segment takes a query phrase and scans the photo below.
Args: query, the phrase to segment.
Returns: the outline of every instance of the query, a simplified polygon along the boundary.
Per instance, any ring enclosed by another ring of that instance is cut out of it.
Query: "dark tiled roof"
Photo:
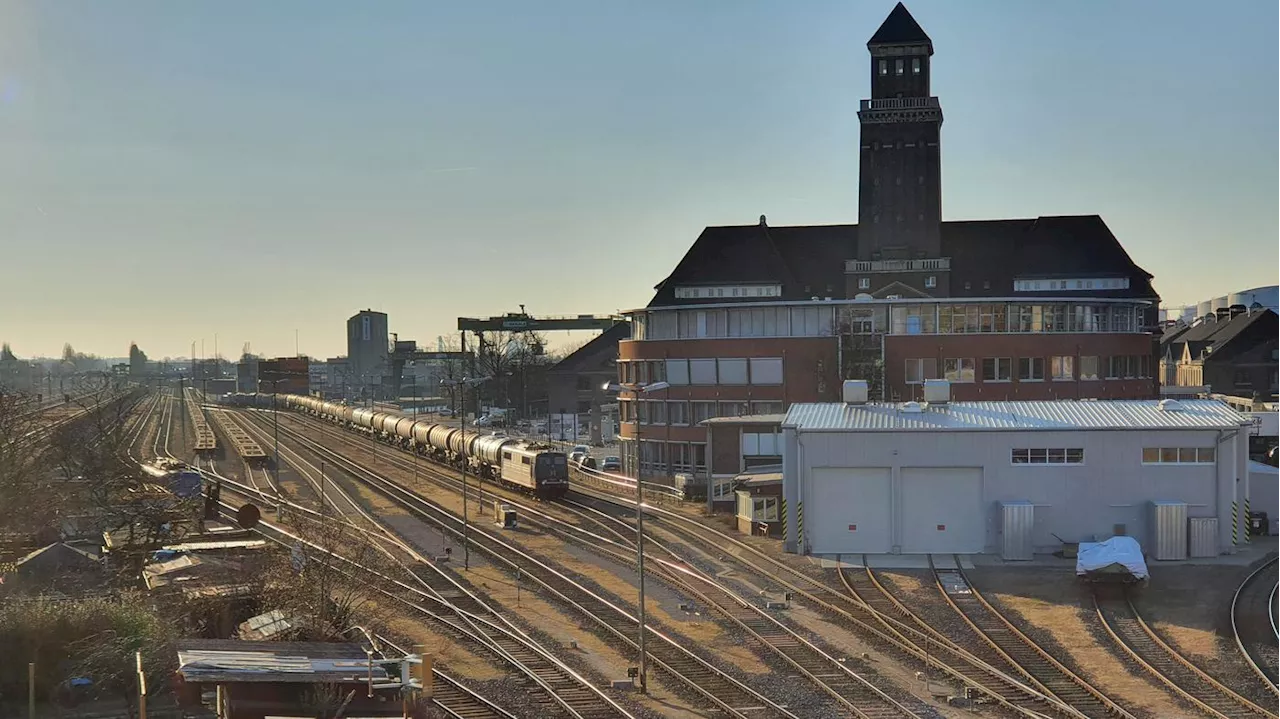
[[[1213,357],[1228,357],[1250,349],[1258,339],[1274,338],[1278,329],[1277,315],[1269,309],[1240,315],[1225,321],[1204,321],[1189,328],[1169,344],[1170,354],[1175,361],[1181,360],[1184,347],[1189,347],[1192,360],[1200,358],[1204,350],[1213,347]],[[1238,337],[1241,341],[1238,346],[1230,346]]]
[[[547,372],[554,373],[562,373],[577,372],[586,366],[598,364],[601,353],[608,353],[612,359],[616,359],[618,342],[630,338],[630,324],[626,322],[619,322],[597,336],[550,368]]]
[[[885,20],[868,42],[868,45],[892,44],[927,43],[931,44],[931,40],[901,2],[898,2]]]
[[[943,222],[941,229],[941,256],[951,258],[951,297],[1012,296],[1014,278],[1093,277],[1129,277],[1130,288],[1119,290],[1095,290],[1081,296],[1156,298],[1149,273],[1137,266],[1098,215],[1001,220]],[[659,286],[650,306],[725,302],[725,298],[675,300],[674,287],[680,285],[768,282],[782,284],[781,300],[798,300],[816,296],[846,299],[844,262],[857,256],[858,225],[837,225],[772,227],[752,225],[707,227],[671,273]],[[1018,292],[1018,296],[1059,295],[1063,292],[1048,290],[1039,292]]]

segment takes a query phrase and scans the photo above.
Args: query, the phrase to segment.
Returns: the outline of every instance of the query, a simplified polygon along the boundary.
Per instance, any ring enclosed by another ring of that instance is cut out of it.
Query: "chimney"
[[[868,387],[868,382],[864,380],[844,380],[842,387],[842,396],[844,403],[854,405],[862,405],[867,403],[869,394]]]
[[[766,215],[762,214],[759,219],[759,224],[762,228],[763,227],[767,226],[766,219]]]
[[[933,404],[947,404],[950,400],[950,382],[947,380],[927,379],[924,381],[923,398],[926,403]]]

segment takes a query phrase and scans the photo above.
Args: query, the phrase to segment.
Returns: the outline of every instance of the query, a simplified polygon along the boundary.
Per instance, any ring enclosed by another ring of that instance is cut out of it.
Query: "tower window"
[[[899,177],[895,178],[895,184],[900,186],[902,183],[902,179],[899,175]]]
[[[888,75],[888,64],[887,60],[880,60],[878,64],[879,75],[884,76]]]
[[[971,289],[971,282],[967,281],[964,284],[964,288],[966,291]]]
[[[922,176],[918,176],[918,185],[923,185],[925,180],[924,176],[920,175]]]
[[[936,276],[929,276],[925,278],[925,282],[924,284],[926,288],[935,288],[937,284]]]
[[[921,70],[921,63],[919,58],[912,58],[912,73],[916,75],[920,74]]]
[[[899,59],[895,61],[895,74],[899,76],[904,75],[904,60]]]
[[[870,285],[870,279],[867,277],[863,277],[858,279],[858,289],[869,289]]]

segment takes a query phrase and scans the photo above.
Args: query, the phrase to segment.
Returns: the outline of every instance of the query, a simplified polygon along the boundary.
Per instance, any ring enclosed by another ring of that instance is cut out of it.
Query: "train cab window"
[[[526,456],[521,458],[522,459],[522,463],[526,465],[530,464],[530,458]]]
[[[507,460],[511,460],[512,456],[511,452],[504,451],[503,454],[503,458]]]

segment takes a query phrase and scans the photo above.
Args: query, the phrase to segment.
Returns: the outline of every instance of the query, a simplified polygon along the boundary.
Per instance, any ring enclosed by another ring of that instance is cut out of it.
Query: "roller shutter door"
[[[814,468],[804,502],[804,529],[809,539],[811,552],[817,554],[889,553],[891,546],[891,484],[889,468]]]
[[[902,510],[901,515],[902,553],[907,554],[948,553],[982,553],[985,543],[985,517],[983,503],[983,477],[981,468],[905,468],[901,469]]]

